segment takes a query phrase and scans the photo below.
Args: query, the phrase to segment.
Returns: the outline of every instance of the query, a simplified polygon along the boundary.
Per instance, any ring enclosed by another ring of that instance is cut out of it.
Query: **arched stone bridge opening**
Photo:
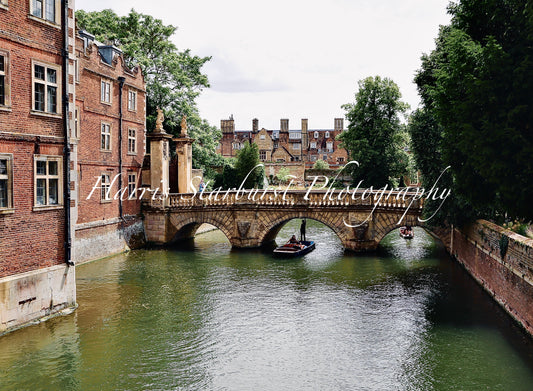
[[[309,194],[305,191],[286,191],[284,195],[267,193],[262,198],[239,194],[235,191],[222,193],[217,198],[204,196],[202,200],[197,194],[172,194],[162,200],[151,200],[144,208],[145,230],[148,241],[158,244],[167,244],[182,239],[193,238],[201,223],[209,223],[222,231],[234,248],[250,248],[259,247],[273,241],[281,228],[288,221],[294,219],[311,219],[321,222],[335,232],[345,249],[358,252],[376,249],[383,237],[393,230],[403,225],[420,226],[419,218],[422,212],[423,200],[414,198],[414,193],[391,192],[386,200],[379,198],[377,193],[372,194],[361,191],[351,197],[337,198],[327,194],[326,191],[314,191]]]

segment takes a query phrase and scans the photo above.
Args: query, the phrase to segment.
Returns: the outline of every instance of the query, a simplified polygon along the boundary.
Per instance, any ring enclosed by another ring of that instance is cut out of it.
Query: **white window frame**
[[[266,138],[264,134],[261,134],[259,138],[261,139],[259,140],[265,140]]]
[[[48,23],[52,23],[56,25],[59,25],[61,21],[60,2],[59,0],[29,0],[30,10],[30,17],[38,19]],[[47,14],[48,7],[53,7],[54,14],[52,19]],[[40,7],[36,6],[40,3]]]
[[[111,80],[103,78],[101,78],[101,103],[106,104],[112,104],[112,84]]]
[[[4,78],[3,86],[4,90],[4,102],[0,102],[0,109],[4,108],[8,108],[11,106],[11,102],[10,97],[11,99],[10,88],[10,61],[9,52],[0,49],[0,54],[4,59],[4,69],[0,71],[0,76]]]
[[[103,152],[111,152],[112,150],[112,132],[111,123],[106,122],[102,121],[101,123],[100,130],[101,128],[100,136],[101,134],[100,141],[100,150]]]
[[[137,92],[131,89],[128,89],[128,110],[133,112],[137,111]]]
[[[103,203],[111,202],[112,201],[111,194],[111,174],[108,172],[102,172],[101,175],[101,186],[100,202]]]
[[[317,139],[319,138],[319,134],[316,130],[314,133],[314,138]]]
[[[80,69],[79,60],[77,57],[74,61],[74,66],[75,82],[79,84],[80,80]]]
[[[49,155],[34,155],[34,207],[37,208],[60,207],[63,203],[63,160],[61,156]],[[53,180],[57,180],[57,192],[56,190],[57,199],[57,203],[50,203],[50,182]],[[44,203],[39,202],[38,191],[38,184],[39,180],[45,180],[44,197]],[[38,173],[38,162],[45,162],[45,173]],[[54,161],[57,165],[57,170],[56,174],[50,173],[50,163]]]
[[[31,74],[32,86],[32,112],[34,113],[56,115],[61,115],[62,108],[61,101],[61,66],[56,64],[51,64],[38,61],[32,60]],[[40,110],[36,108],[36,102],[35,98],[36,90],[36,84],[44,85],[44,110]],[[51,111],[48,100],[49,94],[48,87],[55,88],[56,94],[56,111]],[[36,78],[35,71],[37,66],[44,68],[44,80]],[[54,70],[56,75],[56,81],[54,82],[48,81],[48,70]]]
[[[0,205],[0,213],[8,211],[13,210],[13,155],[11,154],[0,153],[0,160],[6,160],[6,174],[0,172],[0,180],[7,182],[6,189],[7,192],[6,197],[6,205],[4,206]]]
[[[127,173],[127,177],[128,183],[127,181],[128,191],[128,200],[133,200],[137,199],[136,189],[137,183],[137,173],[133,172],[129,172]]]
[[[137,130],[133,128],[129,128],[128,131],[128,154],[136,154],[137,152],[137,139],[136,134],[137,136]]]
[[[327,142],[326,145],[326,149],[330,152],[334,151],[333,150],[333,142]]]
[[[331,132],[327,131],[325,133],[325,138],[329,138],[330,137],[330,133]]]
[[[316,149],[317,145],[316,142],[311,142],[310,144],[310,148],[312,149]]]

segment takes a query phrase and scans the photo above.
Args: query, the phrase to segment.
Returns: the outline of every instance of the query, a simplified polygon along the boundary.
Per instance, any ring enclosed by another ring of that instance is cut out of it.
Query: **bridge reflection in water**
[[[335,232],[345,249],[355,251],[375,250],[384,236],[392,230],[402,225],[421,226],[420,219],[424,199],[417,199],[417,193],[402,191],[390,191],[386,192],[362,190],[349,194],[338,192],[332,194],[327,191],[270,191],[257,190],[254,194],[248,190],[247,193],[231,191],[221,193],[216,197],[206,195],[202,198],[194,194],[170,194],[167,198],[152,200],[144,204],[146,238],[151,242],[162,244],[193,237],[201,223],[211,224],[221,230],[234,248],[252,248],[259,247],[274,240],[282,225],[293,218],[306,218],[316,220],[324,224]]]

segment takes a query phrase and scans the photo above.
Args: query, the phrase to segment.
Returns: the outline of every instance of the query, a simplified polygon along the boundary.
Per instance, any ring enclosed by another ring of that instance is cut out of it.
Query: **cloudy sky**
[[[251,129],[252,118],[258,118],[260,127],[279,129],[279,118],[289,118],[290,129],[299,129],[301,118],[309,118],[309,128],[333,128],[333,118],[345,116],[341,104],[353,102],[358,80],[376,75],[392,78],[399,86],[404,99],[414,110],[420,102],[412,80],[414,73],[420,66],[420,55],[432,50],[439,26],[450,21],[446,11],[448,0],[274,0],[263,1],[243,0],[154,0],[150,1],[130,0],[76,0],[76,8],[91,11],[110,8],[120,15],[127,14],[132,7],[138,12],[150,14],[179,28],[173,39],[180,50],[188,48],[196,55],[213,57],[203,69],[210,79],[211,88],[204,90],[198,102],[201,115],[213,125],[220,126],[220,120],[233,114],[237,129]]]

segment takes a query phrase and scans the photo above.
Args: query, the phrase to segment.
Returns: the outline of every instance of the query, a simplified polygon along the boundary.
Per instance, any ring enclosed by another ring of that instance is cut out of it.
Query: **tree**
[[[140,66],[147,84],[147,129],[155,128],[156,111],[158,107],[163,109],[165,114],[164,129],[177,136],[180,132],[181,117],[186,114],[189,135],[198,141],[193,144],[193,167],[207,169],[213,165],[221,164],[215,150],[222,133],[200,117],[195,100],[203,88],[209,87],[208,77],[201,72],[201,68],[211,57],[191,56],[190,50],[179,51],[171,39],[177,28],[171,25],[164,25],[162,21],[151,16],[138,13],[133,10],[126,16],[120,17],[109,9],[97,12],[86,12],[80,9],[75,13],[78,26],[94,34],[97,40],[119,46],[123,52],[125,61],[128,67]]]
[[[349,103],[342,106],[346,111],[346,117],[349,122],[348,129],[337,137],[342,141],[342,146],[346,148],[351,158],[359,163],[359,167],[354,167],[352,174],[355,184],[362,180],[365,185],[382,186],[386,184],[392,184],[394,180],[405,172],[407,165],[407,160],[402,161],[402,152],[400,146],[402,138],[401,133],[403,129],[400,122],[400,115],[407,111],[408,105],[400,100],[401,96],[398,86],[390,79],[377,76],[359,81],[359,89],[355,96],[355,103]]]
[[[258,144],[254,143],[250,143],[245,141],[242,149],[238,151],[235,167],[240,183],[244,182],[244,188],[262,187],[263,183],[264,173],[263,167],[256,167],[260,164]]]
[[[276,175],[276,177],[281,184],[285,183],[288,181],[291,174],[290,175],[290,170],[286,167],[281,167]]]
[[[530,50],[533,45],[533,8],[527,0],[506,1],[500,0],[463,0],[449,7],[452,18],[451,25],[441,28],[435,50],[429,55],[423,56],[422,69],[417,73],[416,80],[425,107],[434,117],[441,129],[441,151],[444,164],[450,165],[453,176],[454,191],[477,210],[485,212],[487,208],[529,219],[533,218],[533,209],[530,204],[530,195],[533,190],[533,165],[530,160],[533,153],[533,97],[531,93],[533,86],[533,57]]]
[[[329,164],[325,161],[321,159],[318,159],[314,164],[312,168],[322,170],[329,169]]]

